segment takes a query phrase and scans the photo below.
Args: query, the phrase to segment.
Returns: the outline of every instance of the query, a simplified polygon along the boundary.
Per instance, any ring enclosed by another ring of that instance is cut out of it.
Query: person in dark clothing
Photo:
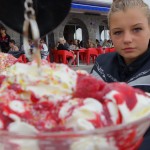
[[[59,43],[57,47],[57,50],[66,50],[73,54],[73,59],[70,59],[69,61],[69,65],[71,65],[75,60],[76,56],[72,50],[69,50],[69,45],[64,38],[60,38],[59,41]]]
[[[60,38],[59,41],[59,43],[57,47],[57,50],[66,50],[71,51],[69,49],[69,45],[64,38]]]
[[[7,53],[9,51],[10,47],[9,48],[10,37],[6,32],[6,28],[5,27],[1,27],[0,30],[0,43],[1,51],[5,53]]]
[[[114,0],[111,7],[110,11],[108,15],[108,23],[110,31],[110,36],[114,45],[116,52],[109,53],[101,55],[96,59],[94,66],[91,71],[91,74],[96,77],[107,82],[125,82],[131,86],[138,88],[146,92],[150,92],[150,10],[148,5],[143,2],[143,0]],[[150,150],[150,128],[145,135],[144,140],[140,146],[139,150]]]
[[[10,54],[14,56],[15,58],[19,58],[21,55],[25,54],[24,51],[9,51],[8,54]]]
[[[69,52],[68,46],[66,44],[62,44],[60,43],[57,48],[57,50],[68,50]]]
[[[96,42],[96,47],[99,48],[97,47],[102,47],[100,44],[100,42],[97,38],[95,42]]]

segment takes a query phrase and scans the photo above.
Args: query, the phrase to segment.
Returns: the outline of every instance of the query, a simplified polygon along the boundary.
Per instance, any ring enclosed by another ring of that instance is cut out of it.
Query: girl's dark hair
[[[8,42],[15,44],[15,40],[12,39]]]
[[[1,25],[0,30],[5,30],[6,32],[6,29],[3,25],[2,27]]]

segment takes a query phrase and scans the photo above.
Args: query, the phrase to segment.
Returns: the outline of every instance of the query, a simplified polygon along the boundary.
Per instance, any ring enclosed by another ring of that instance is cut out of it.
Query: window
[[[106,38],[107,40],[110,39],[109,32],[109,30],[104,30],[102,31],[100,37],[101,35],[101,39],[103,42]]]
[[[82,41],[82,30],[83,29],[79,28],[75,31],[74,35],[74,39],[78,39],[78,40]]]

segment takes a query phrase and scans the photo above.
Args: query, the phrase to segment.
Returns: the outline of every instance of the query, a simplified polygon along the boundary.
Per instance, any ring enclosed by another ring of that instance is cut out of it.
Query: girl
[[[142,89],[146,92],[150,92],[150,46],[149,42],[150,38],[150,10],[147,4],[144,3],[143,0],[114,0],[108,15],[108,24],[110,31],[110,36],[115,48],[116,52],[104,54],[99,56],[96,61],[94,66],[92,69],[91,74],[107,82],[125,82],[134,87]],[[150,147],[150,133],[148,132],[145,136],[144,141],[141,146],[140,150],[145,150]]]

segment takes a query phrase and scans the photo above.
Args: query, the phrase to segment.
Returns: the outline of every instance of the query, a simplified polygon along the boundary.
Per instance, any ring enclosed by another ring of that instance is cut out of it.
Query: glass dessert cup
[[[104,150],[109,150],[111,147],[111,150],[136,150],[140,145],[142,141],[143,137],[144,134],[149,127],[150,123],[150,115],[141,118],[133,122],[127,124],[123,124],[115,126],[108,127],[92,130],[94,131],[80,131],[76,132],[72,131],[62,132],[54,132],[40,133],[35,135],[27,134],[26,135],[4,131],[0,131],[0,150]]]

